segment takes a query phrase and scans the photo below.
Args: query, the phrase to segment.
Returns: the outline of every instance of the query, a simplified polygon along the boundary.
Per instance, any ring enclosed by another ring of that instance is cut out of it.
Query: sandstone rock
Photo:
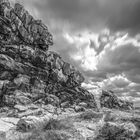
[[[59,91],[61,92],[55,93],[59,98],[61,103],[66,102],[64,101],[69,101],[69,102],[71,105],[76,104],[80,104],[78,103],[82,102],[86,103],[88,108],[97,108],[96,101],[95,103],[94,95],[81,87],[78,87],[74,88],[65,88],[61,90]]]
[[[37,129],[40,130],[42,130],[47,124],[52,116],[46,115],[41,117],[29,116],[27,117],[19,120],[17,124],[17,129],[21,131],[25,132]]]
[[[0,54],[0,64],[3,68],[13,72],[13,73],[18,74],[18,73],[20,74],[24,74],[30,76],[34,76],[38,75],[39,78],[42,78],[43,76],[43,80],[46,80],[47,82],[49,74],[48,71],[42,70],[44,69],[34,67],[32,64],[27,63],[23,64],[15,61],[10,57],[6,55]]]
[[[26,95],[27,94],[20,91],[16,90],[15,91],[8,95],[4,95],[4,100],[3,98],[4,103],[8,106],[13,106],[17,104],[25,105],[30,104],[32,103],[31,99],[28,98],[28,94]]]
[[[19,105],[18,104],[13,107],[19,111],[19,112],[23,112],[29,109],[28,108],[27,106]]]
[[[80,106],[75,106],[75,108],[74,108],[76,112],[81,112],[85,111],[85,108]]]
[[[5,27],[5,31],[9,29],[10,31],[9,35],[7,34],[5,34],[5,36],[7,35],[7,39],[4,43],[8,44],[7,43],[6,41],[8,41],[9,44],[19,44],[19,42],[22,44],[35,45],[39,48],[45,50],[47,50],[49,46],[53,44],[52,37],[52,35],[48,32],[48,28],[39,20],[35,20],[24,8],[23,6],[18,3],[15,4],[14,7],[10,7],[10,3],[7,1],[3,1],[5,2],[1,3],[1,17],[2,15],[1,22],[2,20],[5,26],[1,25],[1,28]],[[3,33],[1,36],[2,40],[4,38]]]
[[[18,113],[17,117],[20,118],[30,116],[38,116],[44,114],[44,110],[43,109],[29,110],[29,109],[24,112]]]
[[[102,96],[101,94],[100,101],[101,107],[103,107],[112,108],[113,110],[113,108],[123,110],[132,110],[133,108],[133,103],[119,99],[113,92],[109,91],[102,91]]]
[[[77,71],[74,67],[67,63],[62,60],[62,59],[58,54],[53,52],[49,52],[45,53],[39,50],[34,50],[27,46],[21,45],[22,46],[10,45],[0,49],[0,50],[2,54],[1,59],[3,59],[3,63],[1,62],[4,68],[5,66],[10,67],[12,68],[8,68],[13,71],[16,70],[18,74],[19,73],[25,73],[28,75],[30,74],[31,76],[31,72],[28,71],[32,71],[32,75],[34,75],[38,73],[36,72],[40,73],[41,78],[46,81],[49,80],[50,80],[53,82],[59,82],[65,85],[66,86],[71,87],[80,85],[83,81],[84,79],[80,72]],[[68,71],[66,74],[65,69],[69,69],[69,73]],[[9,61],[9,65],[6,65],[6,66],[3,64],[7,64],[7,61]],[[48,75],[42,75],[41,77],[41,73],[43,74],[48,73]],[[49,75],[50,79],[46,79]],[[65,67],[66,63],[69,66]],[[11,60],[11,64],[9,60],[9,58]],[[16,61],[18,62],[14,62],[14,60]],[[13,64],[13,69],[12,67]],[[5,62],[4,60],[5,58]],[[42,69],[42,73],[41,71]]]
[[[63,84],[68,87],[70,87],[79,86],[84,80],[84,79],[81,73],[74,68],[74,67],[69,64],[68,65],[69,72],[67,74],[65,71],[66,67],[65,66],[67,63],[62,60],[60,56],[56,53],[52,52],[47,52],[47,65],[50,65],[50,67],[52,70],[50,77],[51,80],[55,82],[59,82]]]

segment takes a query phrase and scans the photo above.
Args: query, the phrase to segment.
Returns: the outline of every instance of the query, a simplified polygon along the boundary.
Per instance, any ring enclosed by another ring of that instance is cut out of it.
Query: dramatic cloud
[[[78,29],[82,30],[86,29],[91,30],[99,30],[102,28],[107,27],[115,31],[127,31],[134,34],[137,33],[140,28],[140,20],[139,16],[140,10],[140,1],[138,0],[108,0],[76,0],[72,1],[68,0],[39,0],[41,1],[35,0],[22,0],[24,1],[17,0],[25,4],[30,11],[35,8],[36,8],[36,12],[40,13],[40,17],[45,21],[46,21],[50,22],[51,19],[51,23],[56,25],[65,22],[65,26],[67,22],[67,24],[70,28],[72,30],[78,30]]]
[[[124,76],[118,75],[120,76],[115,76],[110,78],[110,82],[114,85],[119,88],[124,88],[130,84],[130,81],[126,78]]]
[[[139,77],[137,76],[135,75],[139,74],[140,66],[140,43],[133,39],[128,38],[128,39],[122,41],[121,39],[119,42],[119,40],[110,45],[110,44],[106,47],[102,53],[97,67],[98,67],[98,69],[104,70],[104,72],[112,73],[116,74],[121,73],[125,73],[129,79],[130,80],[134,82],[138,81],[139,79]],[[133,77],[132,79],[132,74],[134,77],[134,75],[136,76],[135,78]],[[118,45],[117,43],[118,41]]]
[[[84,37],[81,42],[85,45],[83,46],[80,42],[78,37],[78,41],[76,39],[75,41],[70,38],[72,43],[74,42],[79,42],[74,44],[73,47],[77,47],[77,51],[74,52],[78,55],[75,55],[80,59],[75,59],[74,55],[70,55],[76,63],[77,60],[77,67],[78,66],[84,74],[89,81],[87,81],[87,88],[89,88],[89,82],[90,84],[90,91],[96,91],[95,87],[98,86],[104,89],[107,89],[112,90],[121,97],[132,98],[136,98],[140,97],[139,93],[137,94],[140,90],[140,43],[134,38],[130,37],[126,35],[116,37],[114,34],[115,38],[109,35],[109,37],[108,41],[104,46],[102,51],[97,56],[95,49],[93,52],[93,47],[90,47],[90,43],[88,42],[92,37],[95,42],[94,44],[98,44],[100,48],[100,42],[96,43],[96,37],[94,36],[88,36],[88,38]],[[86,54],[90,51],[92,55],[90,57],[90,52],[87,56]],[[86,62],[84,66],[83,62]],[[131,83],[136,83],[134,87],[134,84]],[[87,44],[83,43],[87,42]],[[74,34],[73,37],[75,37]],[[80,38],[81,40],[81,35]]]
[[[108,22],[108,27],[116,31],[120,31],[124,30],[130,33],[131,34],[135,34],[139,33],[140,27],[140,20],[139,16],[140,8],[140,1],[138,0],[130,1],[132,0],[125,0],[123,1],[121,0],[117,11],[116,12],[116,16],[112,15],[112,16]]]

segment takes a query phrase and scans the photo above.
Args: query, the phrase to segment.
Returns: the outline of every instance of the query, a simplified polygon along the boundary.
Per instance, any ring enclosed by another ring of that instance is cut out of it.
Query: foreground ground
[[[31,114],[28,109],[23,111],[23,109],[21,114],[22,114],[26,115],[24,116],[21,115],[21,118],[11,117],[7,117],[3,115],[0,120],[0,140],[139,140],[140,138],[140,115],[131,111],[127,112],[120,111],[116,110],[112,110],[105,108],[104,108],[98,112],[90,109],[82,112],[78,112],[76,113],[72,108],[68,108],[62,111],[58,110],[57,110],[59,114],[57,115],[48,111],[43,110],[42,108],[43,113],[39,114],[39,108],[38,110]]]

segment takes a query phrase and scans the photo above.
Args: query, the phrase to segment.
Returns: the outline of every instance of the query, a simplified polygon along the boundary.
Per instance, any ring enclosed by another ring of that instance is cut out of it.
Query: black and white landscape
[[[140,18],[139,14],[140,10],[140,0],[45,0],[0,0],[0,140],[140,140],[140,58]]]

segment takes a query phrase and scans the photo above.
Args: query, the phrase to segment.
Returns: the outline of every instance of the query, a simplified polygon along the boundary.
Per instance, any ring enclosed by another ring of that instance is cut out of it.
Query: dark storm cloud
[[[81,29],[79,30],[87,29],[91,30],[91,28],[97,28],[97,26],[104,24],[104,17],[103,13],[104,13],[106,9],[100,10],[102,9],[97,0],[87,0],[86,2],[83,0],[72,0],[74,1],[68,0],[42,0],[43,2],[44,3],[37,2],[36,5],[41,13],[42,13],[42,17],[45,18],[45,14],[49,14],[50,18],[55,19],[57,25],[57,21],[65,22],[69,22],[67,23],[70,24],[70,28],[74,30],[76,30]],[[62,26],[59,28],[63,28]]]
[[[71,29],[78,29],[80,28],[81,30],[85,28],[90,30],[94,29],[95,30],[99,28],[107,26],[111,29],[115,31],[128,31],[131,33],[136,33],[140,27],[140,15],[139,17],[140,9],[140,1],[138,0],[85,0],[44,0],[36,2],[32,2],[37,8],[41,15],[44,20],[47,20],[48,16],[50,16],[49,18],[55,19],[57,25],[57,21],[66,21],[71,24]]]
[[[138,0],[22,0],[24,1],[18,0],[19,1],[25,5],[29,11],[32,11],[32,8],[36,9],[40,15],[39,15],[41,19],[51,26],[51,24],[54,24],[60,26],[57,28],[63,28],[65,23],[69,23],[69,30],[73,31],[78,30],[82,30],[86,29],[91,31],[94,30],[96,31],[101,29],[102,28],[107,27],[112,30],[115,31],[127,31],[131,33],[131,34],[135,34],[139,32],[140,26],[140,15],[139,17],[140,9],[140,1]]]
[[[130,73],[134,73],[137,74],[139,72],[140,68],[140,57],[139,57],[140,55],[139,46],[134,46],[133,44],[129,43],[125,45],[121,45],[116,48],[113,50],[110,49],[106,50],[106,52],[102,57],[100,60],[100,62],[98,63],[98,67],[99,71],[100,69],[105,72],[118,74],[124,72],[128,72],[133,71]]]
[[[43,19],[48,25],[49,23],[49,28],[52,32],[54,36],[54,45],[52,49],[60,53],[63,58],[71,62],[75,65],[79,63],[71,59],[69,54],[71,54],[76,51],[78,51],[73,44],[69,44],[62,36],[63,28],[65,28],[65,24],[69,23],[72,28],[78,29],[82,29],[87,28],[92,31],[92,29],[97,27],[99,25],[104,25],[103,27],[107,26],[113,30],[117,31],[122,30],[127,30],[134,33],[138,28],[140,24],[140,20],[139,16],[140,10],[140,0],[39,0],[41,1],[35,0],[23,0],[22,3],[24,3],[25,7],[30,10],[34,8],[39,14],[40,19]],[[114,73],[118,74],[124,71],[128,71],[132,70],[134,72],[129,73],[129,79],[139,82],[139,78],[136,75],[140,68],[139,50],[135,47],[130,44],[129,45],[120,47],[113,52],[111,51],[107,51],[103,59],[98,66],[98,73],[90,74],[87,72],[85,72],[85,75],[93,75],[93,77],[99,77],[99,79],[103,79],[97,74],[99,73],[105,78],[106,73]],[[97,52],[99,53],[105,49],[100,46]],[[63,31],[67,33],[67,29]],[[92,47],[92,41],[91,44]]]
[[[128,3],[127,0],[126,1],[126,3],[122,6],[121,4],[120,7],[116,13],[116,15],[112,15],[109,20],[108,22],[108,26],[109,28],[114,30],[115,31],[124,31],[128,32],[133,35],[134,33],[134,35],[138,33],[139,33],[140,29],[140,14],[139,16],[140,10],[140,2],[139,0],[135,0],[130,2],[129,0],[128,1]],[[122,4],[123,4],[123,0],[122,0]]]
[[[139,68],[130,69],[132,70],[128,71],[125,73],[128,78],[129,79],[135,83],[140,83],[140,68],[138,67]]]

